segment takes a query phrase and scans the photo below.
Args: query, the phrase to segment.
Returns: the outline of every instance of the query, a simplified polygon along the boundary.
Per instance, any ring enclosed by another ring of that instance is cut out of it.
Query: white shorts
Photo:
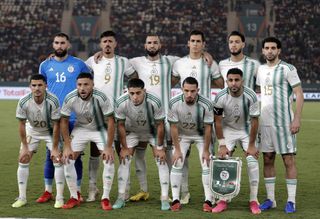
[[[130,132],[126,135],[126,140],[128,148],[132,148],[138,146],[139,142],[147,142],[153,146],[156,145],[156,139],[150,134]]]
[[[203,170],[209,168],[206,163],[202,161],[202,157],[204,146],[204,138],[201,136],[195,138],[195,137],[184,136],[180,136],[179,139],[180,149],[182,154],[183,160],[181,163],[175,164],[173,165],[178,165],[182,168],[183,165],[186,158],[186,155],[191,145],[191,144],[195,144],[198,150],[200,163]],[[173,155],[175,151],[175,147],[173,144],[173,153],[172,151]]]
[[[246,151],[247,151],[249,144],[249,136],[245,131],[241,130],[235,131],[236,130],[227,129],[223,129],[223,133],[225,140],[227,149],[232,152],[237,144],[241,146],[245,152]]]
[[[276,152],[277,154],[281,154],[296,153],[297,149],[296,144],[296,136],[291,134],[291,132],[289,126],[284,127],[266,126],[260,126],[260,131],[258,135],[258,140],[259,150],[262,152]]]
[[[53,144],[52,137],[49,135],[29,135],[28,132],[26,138],[27,140],[28,150],[36,152],[39,145],[40,141],[45,141],[46,145],[51,152],[52,150]],[[22,147],[22,142],[21,145],[20,150]]]
[[[106,144],[108,139],[107,135],[107,131],[105,129],[101,131],[95,131],[87,129],[80,127],[76,127],[72,130],[71,137],[71,146],[73,151],[78,152],[84,151],[86,146],[89,142],[93,142],[96,143],[97,147],[100,151],[104,150]]]

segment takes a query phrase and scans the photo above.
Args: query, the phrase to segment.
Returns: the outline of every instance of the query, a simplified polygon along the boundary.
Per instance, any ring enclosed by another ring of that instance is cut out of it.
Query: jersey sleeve
[[[93,70],[92,71],[93,67],[94,57],[92,56],[88,58],[85,62],[86,66],[90,69],[91,73]]]
[[[259,117],[260,115],[259,101],[258,101],[256,97],[256,101],[252,102],[251,103],[249,109],[249,113],[250,117]]]
[[[104,116],[109,116],[113,114],[114,114],[114,110],[113,106],[110,101],[108,97],[106,96],[105,95],[105,99],[99,99],[100,101],[101,110],[102,110]]]
[[[221,77],[221,74],[219,70],[219,67],[216,61],[213,60],[213,62],[210,68],[211,74],[211,79],[213,80],[217,79]]]
[[[39,69],[39,74],[41,74],[45,76],[46,78],[47,76],[45,70],[46,62],[44,61],[40,64]]]
[[[211,104],[205,108],[204,117],[204,123],[208,124],[212,124],[214,120],[213,115],[213,105]]]
[[[135,71],[134,67],[133,66],[127,58],[123,58],[124,62],[124,74],[128,77],[134,73]]]
[[[21,98],[17,105],[16,112],[16,118],[20,120],[26,120],[27,118],[27,114],[26,110],[22,107],[21,100]]]
[[[66,98],[69,96],[67,95],[65,99],[61,108],[61,112],[60,110],[61,116],[66,117],[70,117],[72,110],[72,108],[73,98]]]
[[[176,105],[172,105],[171,107],[170,105],[167,116],[167,120],[171,123],[177,123],[179,122],[178,115],[176,108],[177,107]]]
[[[60,109],[59,105],[58,108],[56,105],[52,104],[51,119],[52,120],[59,120],[60,118]]]
[[[119,120],[126,120],[125,107],[124,108],[125,103],[120,103],[122,104],[117,105],[119,104],[116,104],[115,115],[116,119]]]
[[[165,113],[163,108],[161,105],[160,107],[154,106],[154,119],[157,120],[164,120],[165,118]]]
[[[180,77],[179,70],[179,63],[177,61],[173,64],[172,75],[175,77]]]
[[[289,84],[290,84],[291,87],[295,87],[301,84],[301,82],[297,72],[297,70],[294,66],[292,69],[288,69],[287,79]]]

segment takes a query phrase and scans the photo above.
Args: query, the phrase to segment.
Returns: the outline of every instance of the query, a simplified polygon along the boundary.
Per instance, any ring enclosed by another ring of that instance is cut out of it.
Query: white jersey
[[[124,75],[129,76],[134,73],[134,70],[129,62],[127,58],[120,56],[116,55],[112,58],[106,58],[103,56],[101,60],[96,64],[92,55],[85,63],[92,69],[94,76],[94,85],[105,93],[111,102],[113,99],[114,104],[116,100],[123,92],[124,86],[123,87],[124,79]]]
[[[126,122],[126,131],[144,134],[150,133],[155,136],[156,132],[156,121],[163,120],[165,119],[165,113],[161,103],[160,99],[150,93],[146,92],[144,100],[139,106],[135,106],[130,99],[129,94],[124,94],[118,98],[116,105],[116,119],[119,120],[125,121],[129,120],[129,123]]]
[[[200,94],[210,99],[211,97],[211,81],[217,79],[221,77],[217,63],[214,60],[211,66],[212,67],[208,67],[206,62],[202,58],[196,59],[192,59],[188,56],[186,56],[176,61],[173,66],[173,76],[178,77],[180,77],[181,88],[184,80],[188,77],[193,77],[197,79],[199,86],[200,90]]]
[[[253,90],[255,90],[255,82],[257,74],[258,69],[260,65],[259,61],[256,60],[246,56],[244,56],[244,57],[241,61],[237,62],[233,62],[230,58],[226,59],[223,60],[219,62],[219,69],[224,79],[226,81],[227,78],[227,73],[229,69],[233,68],[237,68],[241,70],[242,70],[243,74],[244,85],[252,89]],[[225,88],[227,85],[225,81]]]
[[[171,80],[172,64],[180,57],[172,56],[162,56],[161,54],[160,59],[153,61],[150,60],[145,56],[138,57],[130,59],[130,62],[135,70],[138,74],[139,78],[144,81],[146,90],[151,93],[158,97],[161,101],[166,113],[168,108],[168,103],[171,97]]]
[[[27,120],[26,127],[28,132],[31,136],[38,135],[50,135],[52,131],[53,126],[52,121],[59,120],[60,118],[59,105],[59,101],[57,97],[53,94],[49,92],[46,92],[44,100],[41,104],[37,104],[34,100],[32,93],[27,94],[19,100],[16,110],[16,117],[20,120]]]
[[[193,105],[189,105],[185,102],[183,94],[179,94],[171,99],[169,105],[168,121],[171,123],[177,123],[178,126],[179,136],[199,137],[204,135],[204,124],[213,124],[213,105],[211,101],[207,98],[199,94],[196,101]]]
[[[278,64],[271,67],[266,64],[260,66],[258,70],[257,81],[257,85],[260,86],[261,92],[261,115],[260,126],[275,126],[280,127],[289,126],[292,120],[294,115],[292,109],[293,94],[292,89],[297,86],[300,86],[300,80],[295,67],[294,66],[280,60]]]
[[[68,94],[65,99],[61,111],[61,116],[69,117],[73,111],[75,112],[77,120],[76,119],[75,127],[80,127],[91,130],[95,131],[100,130],[105,126],[105,117],[112,115],[114,113],[113,109],[113,105],[105,94],[100,90],[94,88],[91,98],[88,100],[82,100],[78,93],[77,89],[76,89]]]
[[[214,103],[214,108],[222,109],[224,116],[222,122],[223,129],[226,128],[236,132],[240,131],[244,131],[249,135],[250,119],[252,117],[258,117],[260,114],[259,103],[256,95],[254,91],[244,85],[243,89],[243,93],[238,97],[233,97],[229,92],[229,88],[225,88],[219,92],[215,98]]]

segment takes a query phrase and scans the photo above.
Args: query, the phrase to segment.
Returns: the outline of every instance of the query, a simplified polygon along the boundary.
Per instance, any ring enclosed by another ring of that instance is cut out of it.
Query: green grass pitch
[[[298,169],[297,206],[297,212],[292,215],[286,215],[283,210],[287,197],[283,165],[281,159],[277,158],[276,163],[277,169],[276,192],[277,208],[256,216],[251,215],[248,209],[248,182],[245,162],[243,162],[242,181],[240,193],[228,206],[228,210],[220,214],[202,213],[203,192],[200,174],[200,167],[196,148],[193,148],[190,159],[190,167],[189,180],[191,195],[190,204],[184,206],[180,212],[160,211],[160,189],[156,167],[149,148],[147,152],[148,183],[151,196],[149,200],[137,203],[130,203],[123,209],[106,212],[101,209],[99,200],[93,203],[85,203],[75,209],[67,210],[53,208],[54,201],[38,205],[35,201],[44,190],[43,179],[43,168],[45,149],[43,143],[31,162],[27,193],[28,205],[19,209],[14,209],[10,206],[18,195],[16,177],[18,152],[19,148],[18,123],[15,117],[15,108],[18,101],[0,101],[1,112],[0,121],[0,165],[1,169],[0,174],[0,217],[47,218],[158,218],[306,218],[320,218],[319,204],[320,176],[319,168],[320,164],[319,157],[320,150],[318,137],[320,122],[320,103],[309,102],[305,104],[303,113],[301,130],[298,136],[298,153],[296,157]],[[84,165],[84,173],[82,191],[83,195],[87,196],[88,178],[88,149],[83,159]],[[266,196],[262,173],[260,170],[260,178],[259,199],[261,203]],[[131,178],[131,194],[135,193],[139,188],[135,177],[133,164]],[[111,202],[115,202],[117,191],[117,182],[115,178],[112,189]],[[70,196],[66,185],[65,190],[65,200]],[[98,182],[100,192],[102,188],[101,177]],[[242,152],[238,149],[235,155],[242,156]],[[103,167],[100,165],[99,176]],[[260,157],[260,165],[263,158]]]

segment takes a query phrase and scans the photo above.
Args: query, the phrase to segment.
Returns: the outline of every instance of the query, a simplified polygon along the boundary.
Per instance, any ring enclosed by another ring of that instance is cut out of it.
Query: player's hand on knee
[[[219,146],[218,155],[219,159],[228,159],[226,158],[230,155],[230,151],[227,149],[226,145],[221,145]]]
[[[62,161],[61,157],[61,153],[56,149],[53,149],[51,152],[51,157],[50,157],[53,162],[56,163],[60,163]]]
[[[120,153],[120,164],[122,161],[124,165],[125,163],[125,159],[129,159],[130,157],[130,152],[128,148],[126,148],[122,147]]]
[[[28,149],[23,149],[25,148],[21,149],[19,156],[19,162],[22,163],[29,163],[31,159],[31,155],[32,151],[31,153]]]
[[[66,147],[63,152],[63,163],[67,164],[68,162],[69,164],[69,159],[75,160],[74,159],[75,156],[74,153],[70,147]]]
[[[114,162],[114,153],[112,148],[107,147],[107,149],[106,147],[102,153],[102,157],[104,161],[105,159],[107,164],[109,161],[110,163]]]
[[[162,164],[165,164],[166,160],[166,158],[165,149],[161,149],[161,150],[156,149],[155,152],[155,158],[158,159],[156,160],[160,162],[160,166]]]
[[[183,157],[181,151],[175,150],[174,154],[173,152],[172,161],[174,166],[180,166],[179,164],[183,162]]]
[[[246,152],[245,151],[246,156],[252,155],[250,156],[252,156],[256,159],[260,158],[259,157],[259,152],[255,146],[254,145],[250,146],[249,144],[249,146]]]

